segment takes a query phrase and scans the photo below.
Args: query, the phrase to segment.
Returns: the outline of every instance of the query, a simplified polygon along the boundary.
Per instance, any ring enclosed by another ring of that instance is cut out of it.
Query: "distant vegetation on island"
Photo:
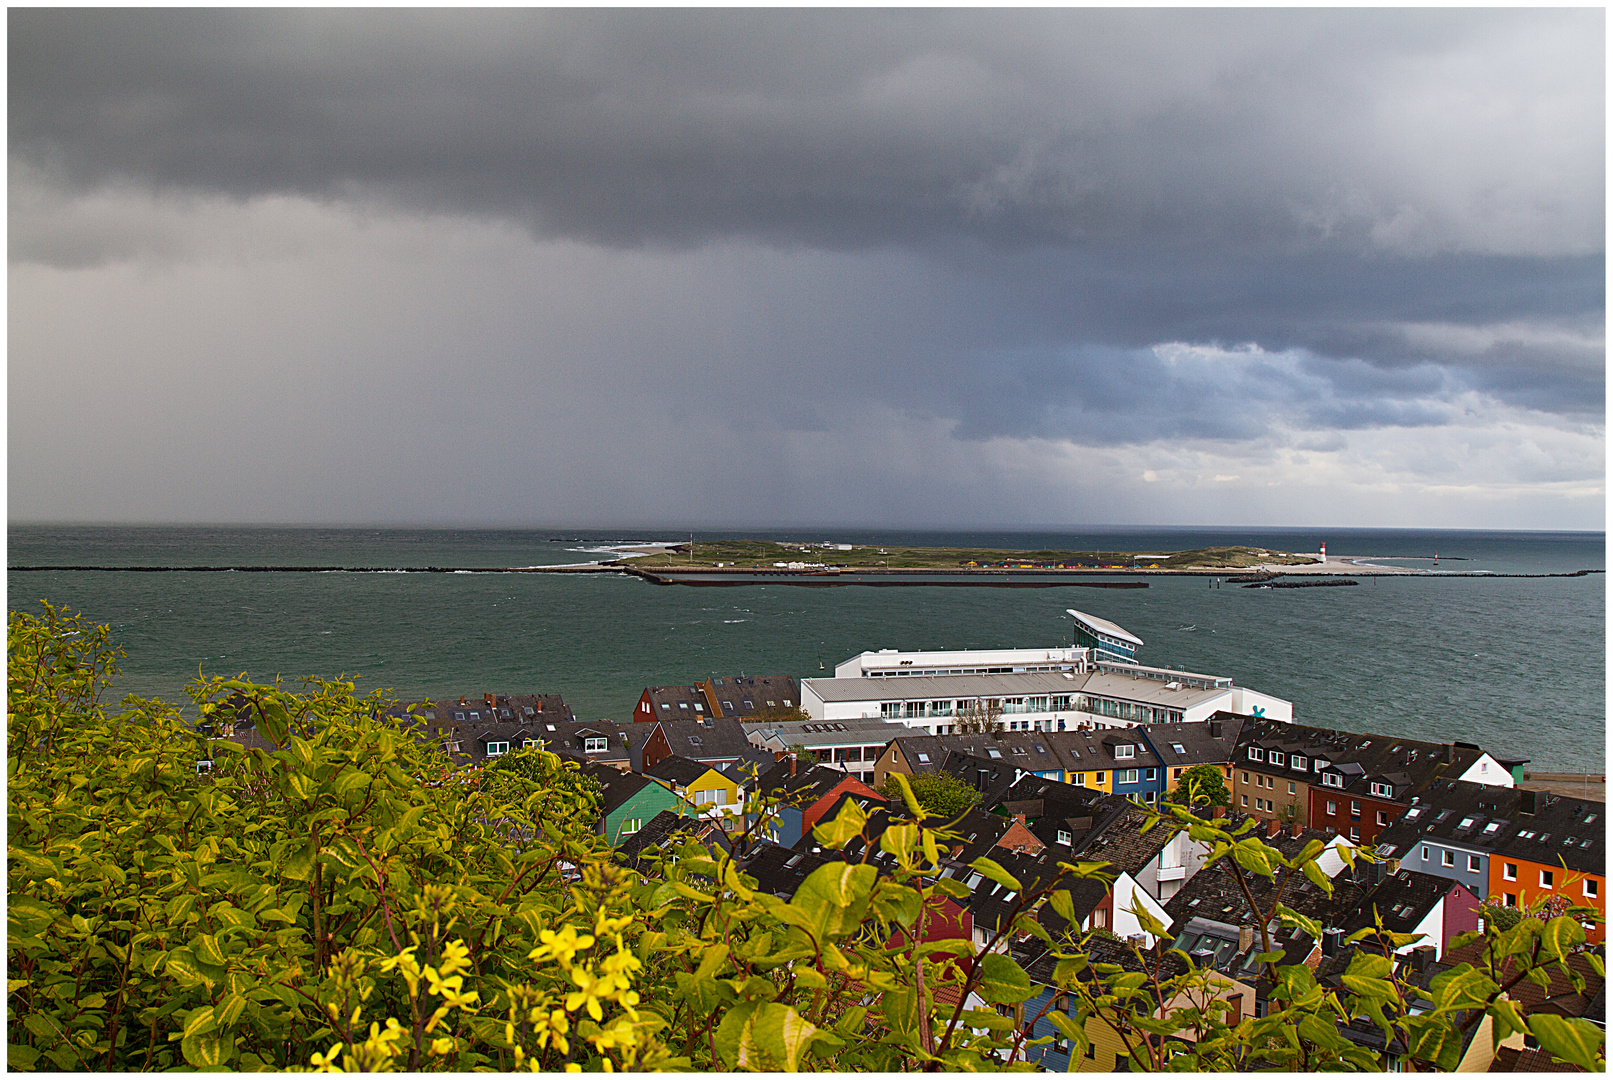
[[[1318,557],[1244,546],[1209,547],[1177,552],[1064,551],[933,547],[869,546],[751,540],[712,540],[674,546],[659,553],[630,560],[633,566],[645,568],[676,566],[713,567],[721,566],[769,567],[777,563],[800,563],[851,568],[941,569],[1002,567],[1051,569],[1068,568],[1162,569],[1231,568],[1314,563]]]

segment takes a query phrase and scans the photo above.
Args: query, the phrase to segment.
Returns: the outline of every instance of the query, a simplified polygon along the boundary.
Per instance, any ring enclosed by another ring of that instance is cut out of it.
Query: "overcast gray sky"
[[[9,512],[10,520],[948,526],[1174,523],[1602,529],[1605,514],[1604,15],[1601,10],[484,11],[11,9],[9,19]]]

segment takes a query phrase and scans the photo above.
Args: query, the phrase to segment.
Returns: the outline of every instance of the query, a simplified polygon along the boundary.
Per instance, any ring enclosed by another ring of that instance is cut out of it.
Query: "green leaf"
[[[1559,1059],[1593,1072],[1604,1071],[1605,1066],[1601,1059],[1604,1034],[1592,1022],[1579,1018],[1566,1018],[1546,1013],[1538,1013],[1527,1017],[1531,1032],[1542,1047]]]
[[[219,947],[216,937],[210,934],[198,934],[190,943],[192,952],[201,963],[217,966],[226,966],[226,960]]]
[[[1542,934],[1542,941],[1546,954],[1558,960],[1565,960],[1571,953],[1574,946],[1584,942],[1586,938],[1585,930],[1577,918],[1563,914],[1548,921]]]
[[[8,1069],[15,1071],[31,1071],[35,1066],[41,1054],[39,1050],[24,1044],[8,1043]]]
[[[867,822],[867,815],[855,800],[847,798],[843,804],[840,812],[833,822],[814,826],[813,833],[815,838],[823,847],[837,850],[853,837],[860,835]]]
[[[982,856],[971,862],[971,867],[979,872],[986,878],[1016,892],[1021,891],[1023,887],[1019,880],[1005,870],[1001,865],[986,857]]]
[[[807,927],[820,942],[852,932],[862,923],[877,874],[872,865],[833,862],[815,869],[797,890],[792,902],[808,919]]]
[[[1339,1033],[1334,1023],[1314,1014],[1302,1016],[1297,1026],[1299,1036],[1309,1042],[1324,1049],[1337,1051],[1347,1049],[1352,1044]]]
[[[1017,962],[1005,955],[998,953],[988,953],[976,960],[982,970],[977,989],[983,999],[992,1004],[1014,1004],[1028,999],[1036,992],[1027,975]]]
[[[281,869],[285,877],[297,881],[306,881],[312,876],[315,856],[317,850],[311,839],[293,854],[287,857]]]
[[[224,1042],[215,1031],[204,1034],[187,1035],[182,1039],[181,1046],[182,1052],[187,1062],[199,1069],[216,1069],[225,1062]]]
[[[1055,912],[1068,923],[1072,924],[1076,923],[1072,895],[1068,890],[1058,890],[1051,894],[1049,900]]]
[[[899,772],[893,772],[887,775],[894,779],[901,794],[904,804],[916,820],[922,820],[925,815],[920,803],[917,799],[906,776]]]

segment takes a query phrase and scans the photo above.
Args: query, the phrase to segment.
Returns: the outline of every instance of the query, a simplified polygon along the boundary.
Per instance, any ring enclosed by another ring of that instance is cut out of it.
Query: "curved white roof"
[[[1145,644],[1142,640],[1110,621],[1090,615],[1075,609],[1066,609],[1068,613],[1089,630],[1130,642],[1138,646]]]

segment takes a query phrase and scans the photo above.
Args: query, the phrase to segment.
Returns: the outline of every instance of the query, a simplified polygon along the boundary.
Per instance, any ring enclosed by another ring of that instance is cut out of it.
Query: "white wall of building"
[[[1515,782],[1511,772],[1504,767],[1487,753],[1484,753],[1459,779],[1490,786],[1509,788],[1515,787]]]

